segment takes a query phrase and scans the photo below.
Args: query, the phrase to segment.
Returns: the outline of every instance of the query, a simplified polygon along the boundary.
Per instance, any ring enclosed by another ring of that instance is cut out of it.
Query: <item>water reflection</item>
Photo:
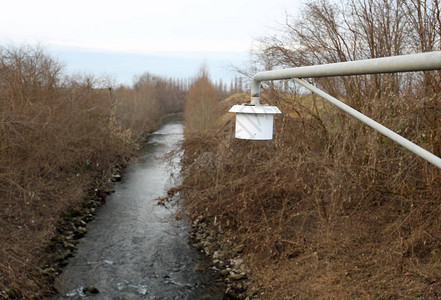
[[[145,148],[145,153],[125,171],[122,181],[117,184],[115,193],[108,197],[106,205],[101,207],[95,220],[88,224],[88,233],[78,246],[76,253],[58,279],[57,289],[61,293],[56,299],[80,299],[84,298],[105,299],[222,299],[222,288],[216,285],[215,277],[208,265],[204,268],[200,268],[202,257],[188,242],[188,227],[185,222],[175,220],[172,209],[157,205],[155,199],[164,196],[169,188],[179,184],[180,178],[180,154],[178,150],[170,159],[161,159],[183,140],[183,127],[179,117],[175,116],[168,119],[164,126],[153,134]],[[98,294],[83,293],[83,287],[93,286],[100,290]]]

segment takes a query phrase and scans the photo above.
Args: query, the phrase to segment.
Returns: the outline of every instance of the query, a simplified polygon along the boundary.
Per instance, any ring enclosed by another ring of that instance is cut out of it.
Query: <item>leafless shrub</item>
[[[217,103],[219,102],[216,89],[209,78],[208,71],[205,67],[202,67],[197,77],[192,85],[191,85],[186,97],[186,106],[184,118],[186,130],[188,132],[193,132],[204,131],[213,127],[213,121],[219,115]]]
[[[218,225],[229,239],[245,244],[245,253],[253,269],[256,282],[270,299],[313,298],[403,298],[407,297],[438,298],[441,292],[437,283],[441,280],[439,258],[441,234],[439,225],[440,213],[440,170],[403,149],[366,126],[312,96],[289,94],[289,89],[277,90],[277,84],[267,84],[264,95],[268,103],[277,103],[284,113],[276,122],[273,141],[265,142],[237,140],[233,139],[233,122],[226,123],[225,127],[189,135],[185,143],[185,176],[183,190],[191,216],[202,216]],[[436,11],[436,2],[355,0],[338,3],[327,1],[312,1],[307,4],[302,19],[296,19],[286,25],[284,36],[265,39],[259,57],[264,68],[315,64],[409,53],[409,39],[420,39],[421,35],[406,35],[414,29],[406,7],[432,5],[428,11]],[[428,75],[382,75],[316,80],[316,84],[383,124],[439,155],[439,93],[426,86],[439,85],[438,75],[433,72]]]
[[[40,48],[26,47],[0,47],[0,291],[10,291],[25,298],[41,298],[52,292],[49,281],[40,272],[40,255],[54,234],[56,221],[70,208],[80,205],[90,190],[103,189],[107,183],[115,164],[124,165],[135,152],[135,142],[139,134],[151,130],[158,124],[161,113],[156,97],[146,87],[136,91],[122,88],[102,87],[110,82],[81,75],[64,78],[61,65]]]

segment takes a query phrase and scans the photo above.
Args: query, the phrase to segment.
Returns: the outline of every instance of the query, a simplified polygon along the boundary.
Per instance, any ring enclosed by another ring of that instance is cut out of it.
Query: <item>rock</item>
[[[113,187],[109,187],[111,188],[107,188],[105,191],[106,194],[108,195],[115,192],[115,188]]]
[[[241,267],[243,263],[243,259],[232,259],[231,258],[230,263],[232,267],[232,268],[237,270]]]
[[[235,280],[239,280],[244,279],[246,278],[246,274],[242,272],[240,273],[230,272],[228,276],[230,279]]]
[[[121,177],[122,178],[120,174],[115,174],[113,175],[112,176],[112,181],[119,182],[117,181],[121,181]]]
[[[76,230],[76,232],[83,233],[83,234],[87,233],[87,229],[84,227],[77,227]]]
[[[74,234],[74,238],[77,239],[81,238],[87,233],[87,229],[83,227],[79,227],[75,229]]]
[[[222,257],[222,255],[220,251],[214,251],[213,255],[213,259],[221,259]]]
[[[230,297],[234,299],[238,299],[238,294],[230,287],[228,287],[225,291],[224,293],[225,295]]]
[[[63,247],[70,250],[74,250],[75,249],[75,245],[66,241],[63,242]]]
[[[237,283],[236,287],[235,288],[240,291],[241,291],[245,288],[244,287],[241,283]]]
[[[219,270],[220,276],[224,279],[220,279],[219,282],[223,281],[226,286],[224,295],[226,299],[244,299],[248,296],[248,299],[256,297],[257,293],[254,296],[250,289],[248,279],[248,275],[250,271],[240,254],[244,251],[245,247],[244,243],[234,243],[231,239],[227,239],[231,232],[221,233],[217,226],[213,226],[213,224],[200,216],[192,221],[192,225],[191,235],[194,240],[192,245],[210,257],[215,270]]]
[[[91,213],[87,214],[84,218],[85,223],[86,222],[91,222],[89,221],[93,220],[93,215]]]
[[[66,232],[66,240],[69,240],[70,241],[75,239],[73,232]]]
[[[238,296],[238,299],[242,299],[241,300],[245,299],[246,295],[242,293],[241,292]]]
[[[203,245],[200,243],[196,243],[192,245],[194,246],[192,247],[194,247],[199,250],[202,250],[203,249]]]
[[[85,226],[88,224],[81,219],[83,218],[77,218],[73,220],[73,223],[75,227],[78,227]]]
[[[86,293],[96,294],[100,293],[98,289],[94,286],[88,286],[90,287],[83,288],[83,293],[88,294]]]

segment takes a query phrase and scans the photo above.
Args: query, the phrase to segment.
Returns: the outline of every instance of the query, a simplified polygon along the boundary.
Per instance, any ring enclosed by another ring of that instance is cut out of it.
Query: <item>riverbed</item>
[[[107,198],[107,203],[99,209],[96,218],[87,225],[88,232],[78,245],[73,257],[57,279],[56,287],[60,294],[55,299],[81,299],[85,298],[104,299],[222,299],[224,287],[216,283],[216,275],[203,255],[190,245],[189,238],[189,228],[186,220],[177,220],[176,215],[179,205],[158,205],[158,198],[166,196],[169,189],[180,184],[180,158],[182,154],[179,146],[183,138],[183,126],[179,114],[167,118],[162,127],[150,136],[142,155],[126,169],[121,181],[116,184],[114,193]],[[96,294],[84,291],[89,286],[96,287]]]

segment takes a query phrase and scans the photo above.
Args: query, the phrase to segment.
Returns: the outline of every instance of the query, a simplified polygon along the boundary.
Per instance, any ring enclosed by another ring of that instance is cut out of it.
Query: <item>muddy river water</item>
[[[140,157],[125,170],[122,181],[117,183],[114,193],[107,198],[107,203],[99,209],[95,220],[87,225],[88,232],[78,245],[74,256],[57,279],[57,288],[60,294],[55,299],[82,299],[86,298],[101,299],[222,299],[224,289],[216,284],[216,277],[202,255],[189,244],[189,228],[186,222],[175,218],[177,207],[166,207],[157,205],[157,198],[166,195],[168,189],[179,184],[181,179],[179,162],[181,153],[176,153],[165,160],[164,155],[177,147],[183,138],[183,126],[179,116],[170,116],[162,127],[151,135],[145,147],[144,154]],[[84,292],[84,287],[95,286],[100,293],[95,294]]]

